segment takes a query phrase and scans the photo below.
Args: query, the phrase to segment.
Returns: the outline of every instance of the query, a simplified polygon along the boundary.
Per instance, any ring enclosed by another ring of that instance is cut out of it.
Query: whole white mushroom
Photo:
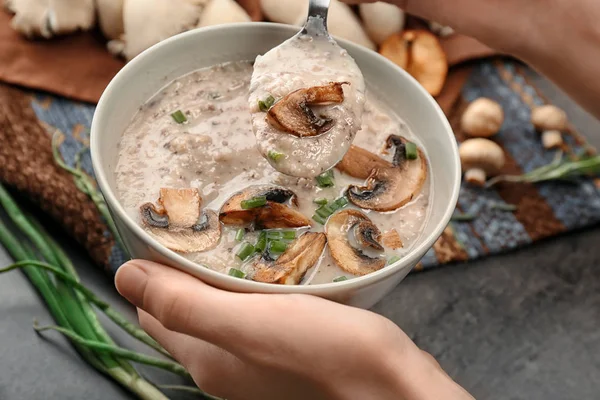
[[[505,165],[505,155],[501,147],[493,141],[483,138],[472,138],[464,141],[459,148],[459,152],[465,181],[477,186],[484,186],[487,178],[498,174]]]
[[[398,6],[388,3],[379,1],[372,3],[364,3],[359,5],[359,11],[365,30],[373,41],[379,45],[392,34],[402,31],[405,23],[405,13]]]
[[[461,120],[461,127],[464,133],[472,137],[482,137],[487,138],[495,135],[499,132],[504,120],[504,112],[500,104],[488,98],[478,98],[469,105],[462,115]]]
[[[308,0],[260,0],[261,8],[263,13],[270,21],[280,23],[294,25],[303,24],[306,19],[308,8]]]
[[[568,118],[565,112],[561,109],[553,105],[545,105],[533,108],[531,115],[531,121],[537,131],[541,132],[542,136],[542,143],[544,148],[548,149],[560,147],[563,143],[562,134],[568,127]]]
[[[11,22],[11,26],[21,34],[27,37],[39,37],[50,38],[54,36],[68,34],[80,30],[87,30],[93,27],[95,23],[95,7],[94,0],[11,0],[4,5],[15,14]]]
[[[234,0],[210,0],[202,12],[198,26],[199,27],[203,27],[228,23],[245,22],[250,22],[251,18],[241,6]]]
[[[124,32],[123,13],[124,0],[96,0],[97,13],[100,27],[105,37],[110,40],[119,39]]]

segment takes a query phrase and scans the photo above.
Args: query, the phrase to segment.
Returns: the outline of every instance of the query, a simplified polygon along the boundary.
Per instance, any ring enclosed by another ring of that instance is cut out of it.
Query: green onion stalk
[[[48,330],[58,331],[66,337],[86,362],[118,383],[142,400],[164,400],[169,399],[156,386],[139,375],[130,362],[144,364],[165,370],[189,379],[189,374],[182,366],[171,359],[153,357],[128,350],[116,345],[100,322],[96,313],[96,309],[104,313],[127,333],[164,355],[169,355],[165,350],[142,330],[130,322],[81,283],[78,275],[71,261],[64,252],[35,219],[23,212],[5,188],[0,183],[0,206],[8,217],[10,226],[0,220],[0,243],[17,262],[13,265],[0,269],[0,274],[20,268],[42,297],[56,324],[52,326],[42,327],[35,326],[36,331],[40,332]],[[167,389],[172,390],[187,390],[198,394],[201,399],[219,399],[196,388],[175,386]]]

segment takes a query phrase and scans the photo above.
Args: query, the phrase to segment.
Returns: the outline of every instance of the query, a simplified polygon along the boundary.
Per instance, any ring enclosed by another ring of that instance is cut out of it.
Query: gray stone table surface
[[[462,265],[455,265],[410,276],[373,310],[390,318],[406,331],[421,347],[434,355],[450,375],[479,399],[535,400],[600,399],[600,227],[547,241],[515,252]],[[87,400],[130,399],[129,394],[85,365],[57,333],[38,337],[32,330],[33,318],[49,323],[50,317],[22,274],[16,272],[0,277],[0,400],[83,399]],[[133,319],[134,311],[115,291],[110,279],[93,267],[81,252],[65,239],[61,242],[69,249],[86,283]],[[588,136],[596,147],[600,147],[600,124],[571,102],[553,86],[536,77],[548,96],[566,109],[579,130]],[[145,368],[141,370],[157,382],[174,383],[170,375]],[[120,344],[139,349],[144,348],[117,330],[111,329]],[[0,265],[9,264],[9,259],[0,251]],[[177,400],[190,397],[172,395]]]

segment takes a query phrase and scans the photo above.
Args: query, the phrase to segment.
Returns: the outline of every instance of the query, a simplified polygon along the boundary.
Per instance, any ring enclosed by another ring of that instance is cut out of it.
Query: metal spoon
[[[329,34],[327,28],[327,16],[331,0],[310,0],[307,21],[303,27],[297,34],[261,56],[257,57],[251,81],[249,101],[252,114],[252,123],[257,142],[257,147],[265,159],[278,171],[289,176],[312,178],[334,167],[343,157],[349,149],[362,123],[365,99],[365,84],[363,75],[354,60]],[[343,102],[324,106],[310,106],[315,115],[325,117],[334,121],[333,127],[326,132],[315,136],[299,137],[270,125],[265,117],[266,105],[271,107],[273,100],[280,100],[296,90],[328,85],[333,82],[348,82],[343,86],[344,96]]]

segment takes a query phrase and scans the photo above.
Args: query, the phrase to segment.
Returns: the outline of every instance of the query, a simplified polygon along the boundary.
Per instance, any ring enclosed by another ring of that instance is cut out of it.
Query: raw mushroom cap
[[[410,160],[406,159],[404,144],[407,140],[395,135],[388,137],[388,147],[395,146],[394,162],[391,167],[372,170],[363,187],[350,186],[347,191],[348,199],[359,208],[380,211],[391,211],[399,208],[411,201],[421,190],[427,175],[427,164],[426,159],[422,151],[418,148],[418,156],[416,160]]]
[[[553,105],[544,105],[533,109],[531,113],[531,122],[537,130],[544,131],[552,130],[565,131],[568,127],[568,119],[566,113],[561,109]]]
[[[324,105],[344,102],[343,84],[350,84],[347,82],[332,82],[327,85],[301,89],[295,91],[289,94],[280,100],[267,111],[267,119],[269,124],[278,130],[292,134],[298,137],[309,137],[322,134],[330,130],[336,122],[330,118],[317,116],[309,106],[314,105]]]
[[[291,243],[283,254],[275,261],[269,260],[264,257],[259,260],[254,266],[255,271],[252,279],[260,282],[293,285],[300,283],[308,270],[317,263],[323,252],[327,239],[325,233],[307,232]]]
[[[490,137],[498,133],[504,121],[504,112],[500,104],[488,98],[479,98],[471,103],[464,112],[461,118],[461,127],[465,134],[472,137]]]
[[[312,225],[310,220],[294,208],[297,207],[297,196],[290,190],[274,186],[272,187],[250,187],[232,196],[221,208],[219,217],[221,222],[226,225],[243,226],[254,222],[257,227],[270,229],[279,228],[294,228],[308,226]],[[265,206],[249,209],[243,209],[241,205],[242,201],[251,199],[260,196],[266,196],[267,202]]]
[[[505,164],[505,157],[502,148],[494,142],[487,139],[479,138],[475,138],[464,141],[459,148],[459,153],[463,170],[467,171],[474,168],[482,169],[488,177],[498,174]]]
[[[330,217],[326,225],[325,229],[331,255],[335,262],[340,268],[349,273],[358,276],[363,276],[381,269],[385,266],[386,262],[385,258],[379,257],[372,257],[366,254],[364,250],[368,248],[371,250],[378,250],[382,249],[379,243],[375,241],[379,248],[373,246],[372,243],[375,238],[380,238],[381,234],[378,229],[365,214],[357,210],[348,209],[337,213]],[[363,235],[368,236],[364,241],[358,238]],[[354,243],[351,243],[351,236],[355,236]],[[357,248],[357,245],[363,245],[362,248]],[[370,245],[364,246],[365,243]]]

